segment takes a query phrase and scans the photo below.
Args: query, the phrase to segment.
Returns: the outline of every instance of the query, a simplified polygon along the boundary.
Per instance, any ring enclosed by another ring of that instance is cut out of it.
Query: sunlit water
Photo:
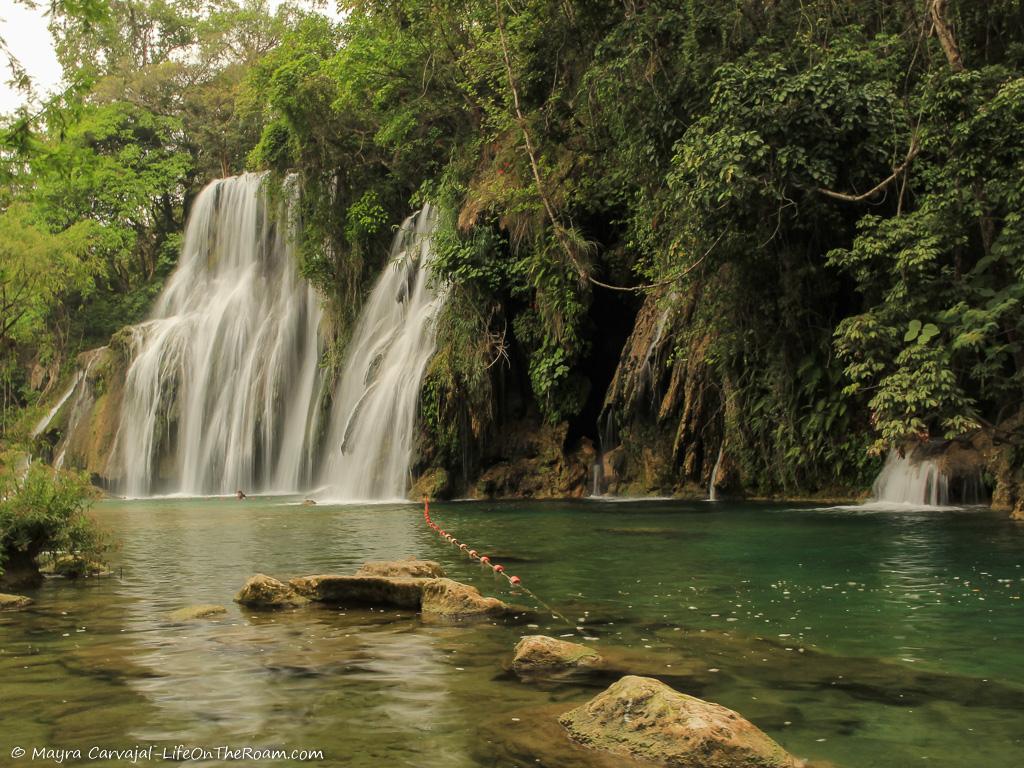
[[[119,538],[114,577],[77,584],[51,580],[36,592],[32,610],[0,615],[0,765],[7,765],[13,746],[79,748],[143,745],[254,746],[323,749],[331,766],[596,766],[595,755],[568,745],[554,718],[608,686],[613,675],[580,683],[538,686],[519,682],[505,671],[515,642],[522,634],[570,635],[603,651],[621,670],[660,677],[678,689],[736,708],[798,756],[842,766],[1016,766],[1024,764],[1021,717],[1024,707],[1024,528],[987,511],[899,511],[816,510],[733,503],[468,503],[437,505],[433,517],[461,539],[503,563],[569,623],[542,611],[518,622],[464,626],[425,625],[407,611],[317,607],[282,613],[255,613],[232,604],[232,596],[251,573],[263,572],[280,577],[354,570],[363,560],[416,555],[440,560],[454,578],[474,583],[487,594],[538,607],[431,535],[417,506],[303,507],[284,499],[221,499],[103,502],[95,514]],[[218,619],[174,625],[166,613],[195,603],[222,603],[229,612]],[[213,760],[190,765],[239,765]]]

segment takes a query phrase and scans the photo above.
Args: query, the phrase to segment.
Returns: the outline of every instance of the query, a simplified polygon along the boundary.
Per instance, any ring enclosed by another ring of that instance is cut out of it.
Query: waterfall
[[[724,439],[720,445],[717,458],[711,473],[709,484],[709,491],[708,500],[713,502],[718,500],[716,483],[718,478],[720,468],[724,454]]]
[[[314,291],[297,273],[286,221],[289,214],[287,203],[273,216],[263,187],[263,174],[247,174],[212,182],[198,195],[186,226],[180,260],[148,320],[130,329],[131,353],[113,460],[123,469],[124,491],[131,497],[166,491],[190,494],[230,493],[238,489],[271,492],[296,491],[312,481],[311,446],[316,432],[320,307]]]
[[[426,367],[435,349],[436,317],[444,302],[445,291],[431,285],[428,266],[432,255],[431,239],[437,220],[436,211],[429,205],[403,223],[392,243],[390,264],[380,276],[362,312],[349,347],[340,382],[335,393],[327,456],[319,496],[324,499],[345,501],[402,499],[408,489],[419,395]]]
[[[949,479],[935,458],[916,456],[914,451],[903,455],[896,451],[891,451],[873,486],[873,502],[919,506],[945,506],[949,504]]]

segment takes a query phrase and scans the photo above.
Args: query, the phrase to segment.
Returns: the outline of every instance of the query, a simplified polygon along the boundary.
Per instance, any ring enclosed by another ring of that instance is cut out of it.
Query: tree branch
[[[862,202],[871,198],[901,176],[906,170],[918,152],[919,148],[915,137],[912,141],[904,162],[894,169],[892,174],[864,193],[854,195],[845,193],[837,192],[822,187],[816,188],[819,193],[828,197],[845,202],[855,203]]]

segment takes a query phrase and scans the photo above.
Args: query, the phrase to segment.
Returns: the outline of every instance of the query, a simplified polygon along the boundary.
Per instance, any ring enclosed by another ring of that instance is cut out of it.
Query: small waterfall
[[[82,370],[78,370],[72,383],[46,415],[36,424],[31,433],[31,438],[36,438],[47,429],[57,414],[67,401],[74,393],[83,379],[85,374]]]
[[[391,265],[384,270],[362,312],[349,347],[340,383],[335,393],[327,456],[319,497],[343,501],[403,499],[408,487],[418,402],[423,376],[435,349],[436,318],[444,302],[446,292],[431,285],[428,266],[432,255],[431,238],[437,222],[436,211],[429,205],[403,222],[391,246]]]
[[[600,460],[592,464],[592,496],[597,497],[602,496],[603,466]]]
[[[718,500],[717,489],[716,485],[720,468],[723,458],[725,441],[723,440],[720,446],[716,461],[711,473],[709,484],[709,491],[708,500],[713,502]]]
[[[873,486],[873,501],[884,503],[920,506],[945,506],[949,504],[949,478],[935,458],[918,456],[913,451],[901,456],[898,451],[891,451]]]
[[[247,174],[212,182],[197,197],[187,225],[179,264],[156,304],[151,319],[131,329],[132,361],[128,370],[113,461],[123,467],[124,491],[131,497],[166,491],[193,494],[299,490],[313,479],[309,442],[314,438],[317,414],[320,307],[314,291],[298,274],[286,224],[277,223],[269,210],[261,174]],[[285,221],[289,213],[285,204],[276,219]]]

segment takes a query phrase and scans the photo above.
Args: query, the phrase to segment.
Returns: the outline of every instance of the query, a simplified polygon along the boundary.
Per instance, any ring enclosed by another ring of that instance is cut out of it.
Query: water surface
[[[553,719],[607,686],[615,676],[574,684],[526,685],[505,671],[518,637],[540,632],[587,642],[605,653],[621,670],[660,677],[678,689],[737,709],[798,756],[851,768],[915,765],[1000,768],[1024,764],[1021,717],[1024,706],[1024,528],[986,510],[820,510],[763,504],[695,503],[455,503],[435,506],[433,516],[458,538],[503,563],[565,621],[444,545],[425,527],[417,506],[304,507],[282,498],[102,502],[94,513],[120,542],[113,578],[74,583],[51,580],[33,595],[38,603],[28,612],[0,615],[0,764],[16,745],[87,749],[91,746],[264,746],[325,751],[324,766],[597,766],[596,756],[568,745]],[[352,572],[362,561],[413,556],[436,558],[454,578],[537,611],[518,622],[464,626],[425,625],[409,612],[317,607],[284,613],[251,613],[230,599],[248,576],[259,571],[282,578],[324,572]],[[167,612],[195,603],[223,603],[229,613],[213,621],[173,624]],[[239,764],[210,760],[190,763],[207,766]]]

